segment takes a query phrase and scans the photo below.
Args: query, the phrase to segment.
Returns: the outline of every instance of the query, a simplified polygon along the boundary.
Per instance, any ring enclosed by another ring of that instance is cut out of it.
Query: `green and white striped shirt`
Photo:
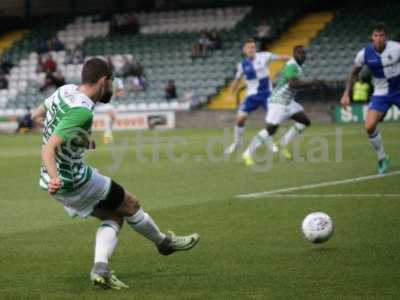
[[[289,87],[289,82],[291,79],[300,78],[303,74],[302,67],[298,64],[294,58],[291,58],[286,64],[282,71],[269,99],[269,103],[274,103],[278,104],[287,105],[294,100],[297,90]]]
[[[64,142],[56,153],[56,161],[58,174],[63,182],[63,186],[58,193],[65,194],[78,188],[84,184],[91,178],[92,170],[83,160],[89,141],[93,119],[93,112],[94,104],[92,100],[78,90],[78,86],[71,84],[61,87],[45,100],[44,105],[46,109],[46,115],[43,133],[42,146],[46,145],[51,136],[55,134],[63,138]],[[41,170],[40,186],[46,190],[50,179],[44,164],[42,163]]]

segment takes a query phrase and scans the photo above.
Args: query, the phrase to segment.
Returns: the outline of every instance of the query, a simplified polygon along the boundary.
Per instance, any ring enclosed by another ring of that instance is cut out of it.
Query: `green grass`
[[[178,130],[159,133],[161,137],[178,137],[186,139],[187,143],[174,146],[177,153],[186,153],[192,157],[181,163],[171,162],[165,155],[166,142],[161,143],[159,162],[138,162],[135,158],[137,136],[133,131],[116,134],[117,147],[113,155],[109,147],[100,144],[100,135],[95,135],[99,148],[88,156],[88,161],[102,172],[111,176],[140,198],[144,207],[157,221],[162,229],[172,229],[178,233],[200,232],[200,244],[192,251],[167,257],[159,256],[153,245],[126,226],[122,230],[117,249],[111,261],[112,267],[123,281],[130,285],[131,289],[124,291],[105,291],[96,289],[89,284],[89,271],[92,265],[94,242],[98,221],[93,219],[82,220],[69,218],[60,204],[38,188],[40,135],[17,136],[4,134],[0,138],[0,215],[0,299],[399,299],[400,295],[400,218],[400,202],[398,198],[362,197],[313,198],[275,197],[247,200],[235,198],[238,194],[258,192],[294,186],[375,174],[376,170],[376,158],[360,125],[343,126],[343,162],[334,162],[334,126],[313,126],[306,134],[302,149],[303,154],[312,147],[307,144],[314,135],[329,139],[329,162],[281,162],[276,159],[270,172],[255,172],[235,160],[214,162],[203,159],[208,139],[223,140],[223,130]],[[306,194],[400,194],[399,176],[393,176],[361,182],[294,192]],[[311,211],[324,211],[333,217],[336,229],[333,239],[322,245],[313,245],[304,240],[300,232],[300,224],[304,216]],[[400,169],[398,124],[387,124],[381,127],[387,151],[392,157],[391,171]],[[145,155],[150,156],[152,147],[148,144],[143,147]],[[121,165],[112,163],[117,155],[123,156]],[[249,130],[245,135],[249,138],[257,131]],[[215,152],[220,154],[222,147],[217,144]],[[122,145],[124,140],[129,142],[127,148]]]

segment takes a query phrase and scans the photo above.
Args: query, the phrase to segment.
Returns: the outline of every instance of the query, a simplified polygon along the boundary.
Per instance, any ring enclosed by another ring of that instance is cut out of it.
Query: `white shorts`
[[[266,117],[266,123],[269,124],[275,125],[279,125],[283,122],[291,117],[295,114],[304,111],[304,108],[297,102],[293,100],[287,105],[280,104],[274,103],[270,103],[268,106],[268,111]]]
[[[95,169],[91,169],[93,170],[92,175],[88,182],[79,188],[67,194],[59,195],[56,194],[52,196],[64,205],[64,207],[70,216],[74,217],[78,216],[84,218],[88,217],[92,212],[94,208],[98,203],[106,198],[110,189],[111,185],[111,179],[98,173]]]

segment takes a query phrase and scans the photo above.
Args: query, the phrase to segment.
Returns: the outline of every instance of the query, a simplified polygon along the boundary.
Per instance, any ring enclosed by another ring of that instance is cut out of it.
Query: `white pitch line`
[[[265,196],[265,197],[270,198],[371,198],[369,197],[376,198],[400,198],[400,194],[351,194],[347,193],[347,194],[340,193],[338,194],[274,194]]]
[[[343,180],[339,180],[319,183],[306,185],[298,186],[287,188],[278,189],[274,190],[255,193],[245,194],[240,194],[235,197],[237,198],[247,198],[245,199],[254,198],[260,198],[269,196],[275,194],[279,194],[296,191],[331,186],[346,184],[365,181],[375,179],[398,175],[400,174],[400,170],[383,174],[371,175],[367,176],[357,177]]]

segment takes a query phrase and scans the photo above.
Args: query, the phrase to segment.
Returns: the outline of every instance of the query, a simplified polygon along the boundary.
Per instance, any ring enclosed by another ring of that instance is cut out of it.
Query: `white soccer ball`
[[[322,212],[313,212],[306,216],[302,223],[302,231],[306,239],[313,243],[324,243],[330,239],[334,231],[334,226],[330,216]]]

